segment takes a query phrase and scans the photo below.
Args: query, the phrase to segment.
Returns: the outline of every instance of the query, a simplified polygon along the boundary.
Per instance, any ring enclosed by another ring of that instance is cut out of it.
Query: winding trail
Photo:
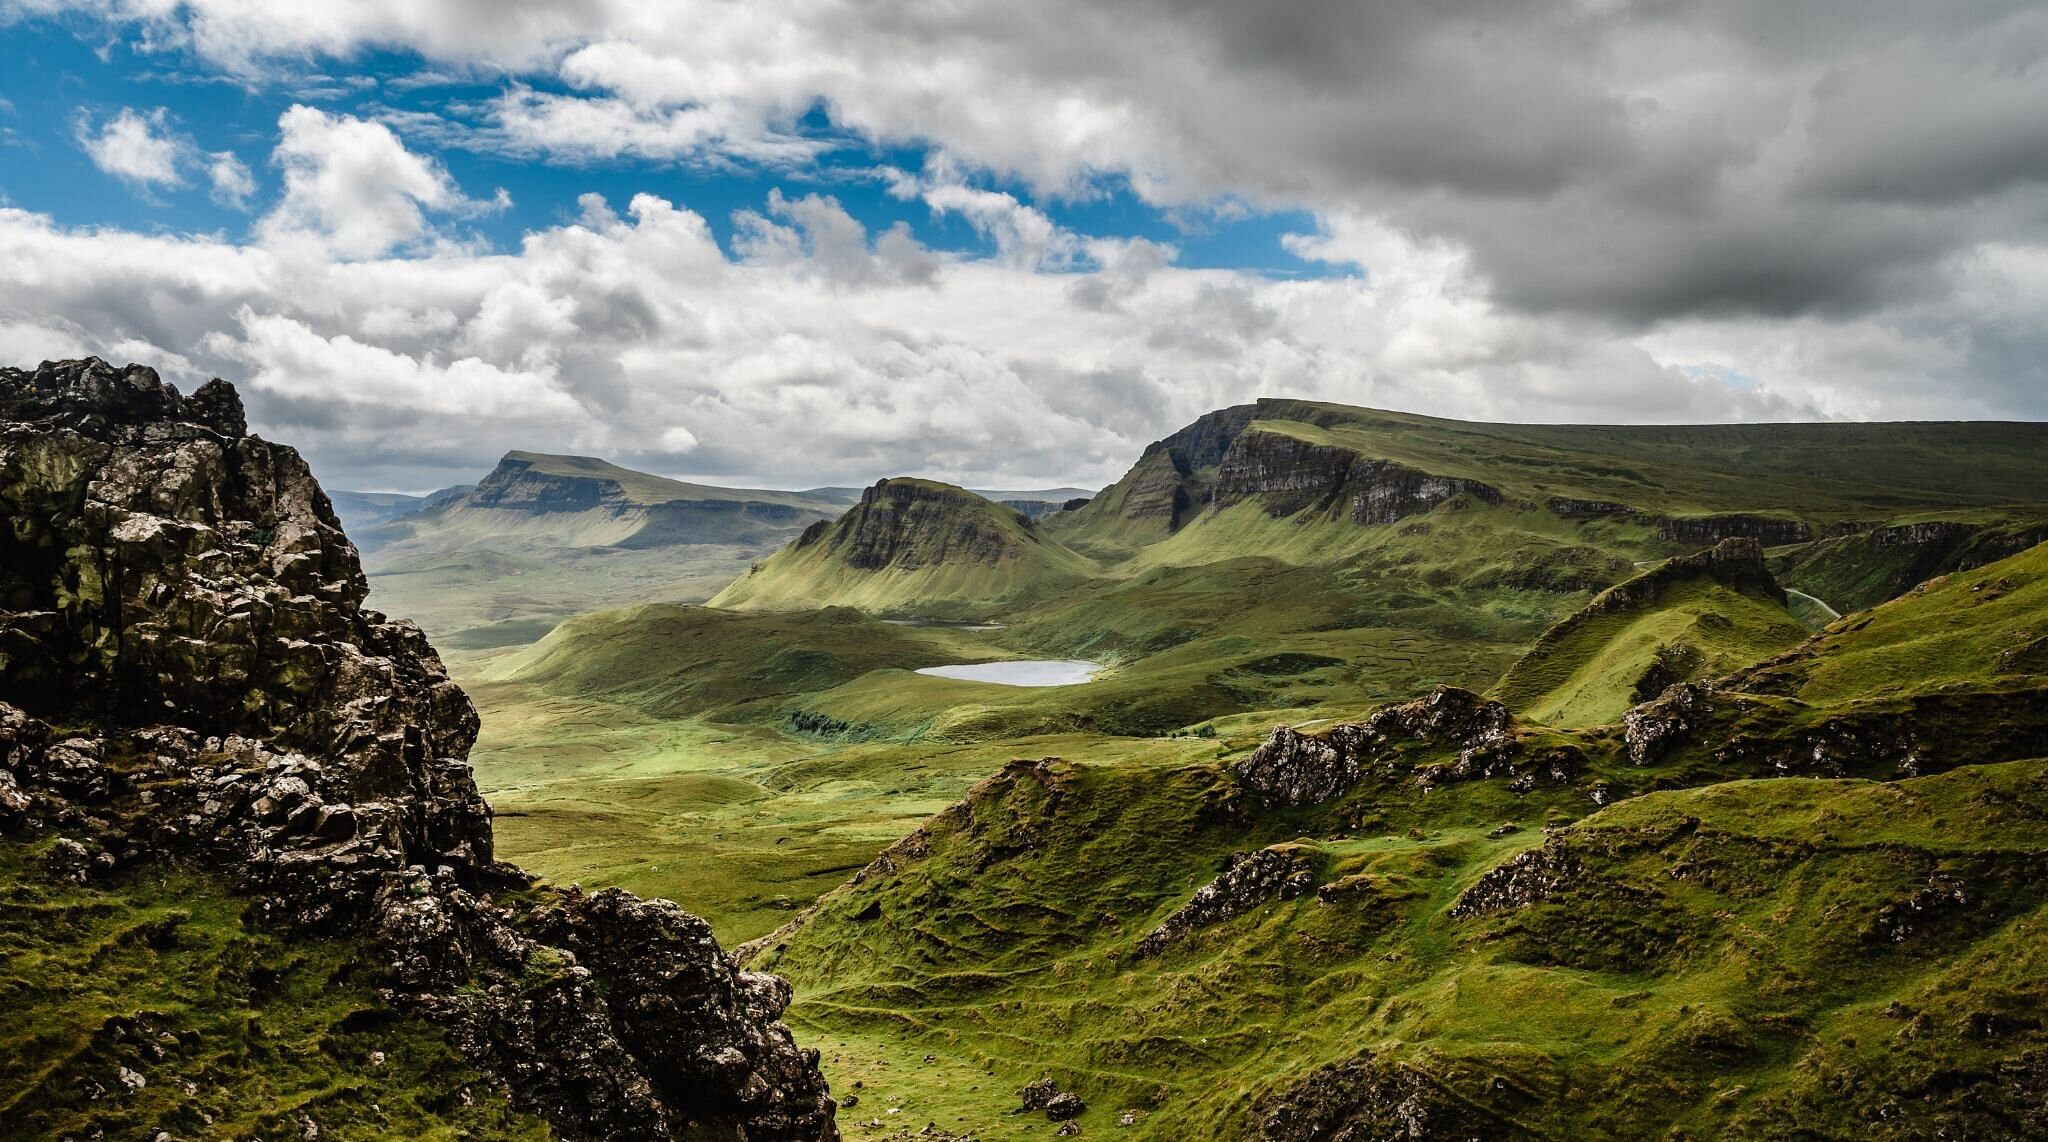
[[[1824,601],[1815,596],[1799,590],[1790,588],[1785,588],[1787,595],[1803,599],[1818,607],[1827,615],[1830,622],[1840,618],[1841,614]]]

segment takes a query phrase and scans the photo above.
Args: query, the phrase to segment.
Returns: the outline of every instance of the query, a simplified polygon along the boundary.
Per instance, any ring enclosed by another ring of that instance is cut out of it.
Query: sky
[[[314,6],[247,0],[0,0],[0,363],[93,355],[149,364],[185,389],[217,374],[241,387],[256,432],[299,447],[331,488],[420,491],[477,478],[507,449],[581,453],[684,478],[751,487],[851,485],[906,472],[986,487],[1107,483],[1153,441],[1208,410],[1264,396],[1304,397],[1468,419],[1601,423],[2048,417],[2048,9],[2034,0],[1384,0],[1033,0],[677,0],[330,0]]]

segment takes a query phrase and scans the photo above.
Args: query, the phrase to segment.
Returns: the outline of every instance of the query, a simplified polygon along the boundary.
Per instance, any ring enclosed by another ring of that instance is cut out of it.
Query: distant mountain
[[[1041,516],[1088,499],[1097,494],[1091,490],[1071,487],[1044,489],[1014,490],[967,489],[977,495],[1036,517]],[[808,490],[802,494],[823,498],[850,505],[858,502],[865,488],[833,486]]]
[[[1244,590],[1277,592],[1270,602],[1331,608],[1321,622],[1445,621],[1466,606],[1483,628],[1533,635],[1634,569],[1737,537],[1757,541],[1789,587],[1858,608],[1912,587],[1921,573],[1978,566],[2048,537],[2048,425],[2013,423],[1950,423],[1603,426],[1481,424],[1296,400],[1265,400],[1213,412],[1149,447],[1123,477],[1084,502],[1035,516],[1024,558],[992,562],[956,529],[994,535],[998,504],[955,488],[954,511],[890,512],[889,532],[916,565],[868,561],[851,539],[878,506],[867,500],[822,547],[813,533],[717,598],[721,604],[797,608],[839,602],[891,614],[989,614],[996,603],[1030,602],[1032,622],[1068,622],[1052,643],[1182,640],[1239,621]],[[1239,599],[1237,609],[1206,609],[1187,585],[1135,599],[1170,568],[1214,567],[1202,591]],[[1296,581],[1303,568],[1342,580],[1309,588]],[[948,486],[902,480],[903,488]]]
[[[399,493],[336,490],[328,493],[332,505],[345,528],[352,533],[366,530],[379,524],[424,510],[430,510],[459,498],[474,489],[476,485],[465,484],[442,489],[422,496]]]
[[[1044,536],[1030,515],[953,485],[911,478],[893,478],[865,490],[858,503],[835,521],[812,524],[789,546],[714,597],[713,605],[749,609],[787,609],[848,605],[883,614],[972,617],[1054,585],[1077,583],[1096,573],[1089,561]]]
[[[699,602],[739,572],[812,524],[841,514],[845,505],[811,494],[693,484],[621,467],[601,459],[514,450],[476,485],[420,502],[412,511],[352,532],[371,576],[377,605],[422,624],[446,646],[459,649],[518,644],[538,638],[561,618],[608,606],[657,600]]]

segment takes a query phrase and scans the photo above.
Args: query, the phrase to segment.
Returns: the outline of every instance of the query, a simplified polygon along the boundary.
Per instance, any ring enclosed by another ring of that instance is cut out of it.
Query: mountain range
[[[364,566],[296,455],[248,435],[230,385],[179,395],[146,370],[85,361],[0,373],[0,600],[0,981],[16,1000],[0,1018],[0,1107],[34,1134],[175,1133],[965,1139],[1110,1132],[1137,1138],[2033,1137],[2048,1129],[2048,887],[2048,425],[1992,423],[1606,426],[1476,424],[1287,399],[1217,410],[1154,444],[1099,495],[1035,500],[892,476],[853,496],[705,488],[579,458],[513,452],[478,485],[357,530]],[[929,672],[1050,660],[1086,660],[1090,681],[1034,687]]]

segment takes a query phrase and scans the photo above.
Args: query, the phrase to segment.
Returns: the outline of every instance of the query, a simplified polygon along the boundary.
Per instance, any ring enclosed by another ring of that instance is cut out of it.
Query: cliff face
[[[1366,457],[1348,449],[1302,440],[1280,432],[1252,431],[1241,434],[1220,461],[1213,499],[1218,508],[1257,498],[1271,516],[1281,516],[1314,509],[1336,509],[1355,524],[1387,524],[1429,510],[1462,494],[1487,503],[1499,503],[1501,493],[1483,482],[1430,474],[1387,460]]]
[[[324,495],[295,451],[247,435],[238,396],[218,379],[185,398],[147,369],[84,359],[0,375],[0,836],[50,838],[82,879],[153,861],[189,861],[230,874],[280,928],[367,938],[377,947],[385,1001],[443,1023],[462,1052],[567,1137],[665,1138],[700,1129],[753,1139],[833,1138],[832,1109],[813,1052],[798,1049],[778,1018],[790,995],[779,979],[738,971],[703,925],[665,901],[533,890],[522,873],[493,861],[489,815],[465,760],[478,728],[473,710],[416,627],[362,609],[366,581]]]
[[[865,490],[858,505],[826,532],[805,534],[800,543],[813,542],[827,536],[850,567],[864,571],[893,567],[907,570],[944,563],[993,564],[1016,555],[1021,547],[1015,530],[1031,525],[1029,518],[962,490],[918,480],[886,479]],[[1011,527],[993,513],[1005,511],[1015,523]]]

